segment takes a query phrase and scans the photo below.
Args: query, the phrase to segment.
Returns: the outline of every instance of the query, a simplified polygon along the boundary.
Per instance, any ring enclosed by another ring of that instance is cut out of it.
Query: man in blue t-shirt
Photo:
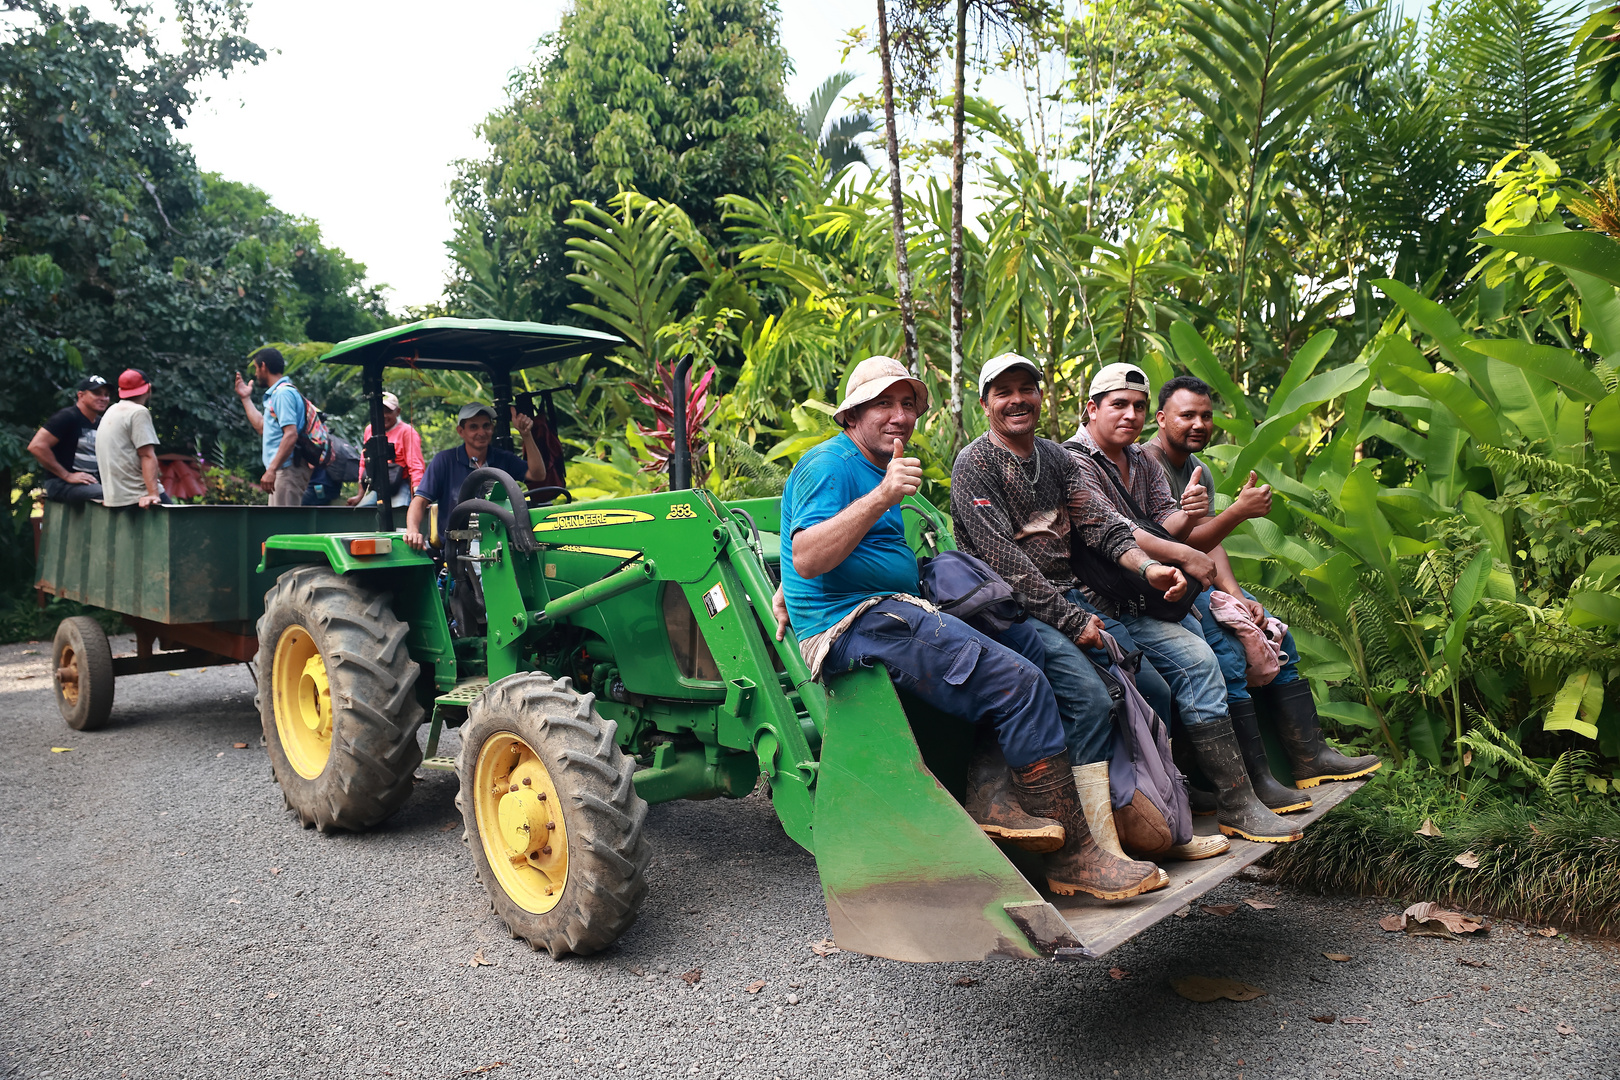
[[[547,477],[543,455],[533,439],[533,419],[520,413],[514,414],[514,422],[520,434],[524,457],[492,445],[495,417],[493,407],[479,403],[463,405],[458,414],[457,431],[464,445],[438,452],[428,464],[407,511],[404,538],[408,545],[418,550],[427,549],[428,539],[423,530],[430,506],[438,504],[440,527],[444,525],[456,502],[462,484],[475,469],[487,466],[501,470],[530,486],[540,485]]]
[[[1055,696],[1039,666],[917,597],[920,587],[916,555],[906,542],[900,502],[920,488],[921,463],[903,452],[929,397],[925,386],[896,359],[873,356],[851,371],[845,398],[833,416],[844,432],[807,452],[791,472],[782,499],[780,636],[788,620],[796,629],[806,661],[818,679],[882,662],[895,685],[948,714],[992,725],[1012,774],[1012,792],[1020,818],[1046,819],[1063,827],[1061,846],[1046,855],[1046,880],[1052,891],[1069,896],[1081,891],[1107,900],[1130,897],[1160,886],[1158,867],[1109,854],[1096,845],[1081,813]]]

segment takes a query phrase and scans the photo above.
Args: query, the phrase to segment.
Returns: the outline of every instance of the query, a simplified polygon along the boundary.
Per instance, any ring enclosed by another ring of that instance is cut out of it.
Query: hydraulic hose
[[[463,482],[458,493],[457,503],[443,529],[447,531],[466,519],[462,513],[463,507],[469,507],[467,513],[490,513],[502,522],[514,552],[532,553],[538,550],[538,545],[526,523],[521,528],[515,515],[520,511],[527,517],[527,503],[523,491],[514,478],[502,470],[490,467],[474,469]],[[504,490],[512,507],[510,511],[485,500],[471,497],[486,482],[498,483]]]

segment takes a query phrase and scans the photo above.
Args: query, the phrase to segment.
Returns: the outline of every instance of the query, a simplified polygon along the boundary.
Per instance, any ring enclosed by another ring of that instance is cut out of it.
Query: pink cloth
[[[1212,590],[1210,594],[1211,613],[1219,624],[1231,630],[1243,646],[1247,663],[1246,684],[1251,687],[1269,685],[1278,674],[1284,660],[1281,643],[1288,626],[1268,614],[1260,625],[1256,623],[1245,599],[1236,597],[1219,590]]]
[[[419,489],[425,469],[420,437],[415,428],[400,419],[386,431],[386,436],[394,448],[396,464],[402,464],[407,472],[412,491]],[[371,424],[365,427],[361,445],[371,437]],[[363,479],[365,475],[365,456],[362,452],[359,475]]]

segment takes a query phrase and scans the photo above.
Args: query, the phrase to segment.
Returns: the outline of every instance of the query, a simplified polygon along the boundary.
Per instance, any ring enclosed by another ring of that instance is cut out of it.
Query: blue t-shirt
[[[884,513],[842,564],[816,578],[805,579],[793,570],[792,545],[795,532],[827,521],[881,484],[885,471],[872,464],[845,433],[807,451],[787,479],[781,505],[781,576],[786,604],[796,635],[802,640],[831,628],[865,599],[901,593],[918,594],[919,576],[916,554],[906,542],[902,512],[898,504]]]
[[[439,523],[441,530],[446,526],[447,516],[454,506],[462,484],[475,469],[464,445],[444,450],[435,454],[424,470],[422,481],[414,494],[439,505]],[[492,446],[488,449],[485,465],[507,472],[523,487],[528,467],[524,458],[510,451]],[[423,533],[428,532],[424,523]]]
[[[262,460],[267,469],[272,463],[284,437],[283,427],[290,425],[297,431],[303,428],[305,413],[304,399],[291,381],[284,374],[265,391],[263,402]],[[294,466],[297,455],[295,450],[283,463],[282,468]]]

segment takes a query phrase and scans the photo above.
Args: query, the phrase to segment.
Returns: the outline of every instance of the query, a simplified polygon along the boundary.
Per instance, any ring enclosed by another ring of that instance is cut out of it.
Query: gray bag
[[[1134,674],[1139,662],[1139,654],[1128,655],[1108,633],[1101,635],[1112,662],[1106,670],[1097,665],[1115,701],[1113,710],[1114,752],[1110,767],[1111,799],[1117,823],[1141,795],[1161,814],[1173,844],[1187,844],[1193,837],[1192,817],[1186,779],[1174,765],[1167,726],[1136,689]]]

